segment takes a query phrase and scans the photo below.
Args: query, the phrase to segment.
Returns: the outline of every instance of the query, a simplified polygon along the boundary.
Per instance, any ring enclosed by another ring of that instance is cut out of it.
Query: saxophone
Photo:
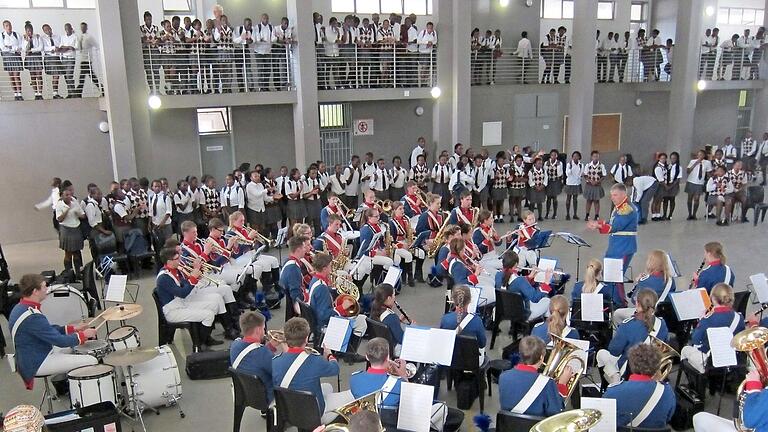
[[[383,228],[385,232],[384,237],[384,252],[385,256],[389,257],[393,257],[393,250],[392,248],[393,240],[389,224],[384,224]]]
[[[448,224],[448,218],[444,214],[443,222],[439,229],[435,238],[427,251],[427,256],[430,258],[434,258],[442,245],[443,245],[444,241],[443,237],[445,236],[445,229]]]

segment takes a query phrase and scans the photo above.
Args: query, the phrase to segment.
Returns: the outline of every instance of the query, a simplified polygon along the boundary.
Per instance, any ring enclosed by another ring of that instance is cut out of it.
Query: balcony
[[[0,71],[0,102],[23,100],[27,101],[49,99],[80,98],[96,98],[102,96],[102,90],[99,78],[88,54],[83,52],[78,52],[74,57],[44,56],[27,55],[17,56],[2,56],[3,67]],[[21,100],[15,95],[21,92]]]
[[[732,48],[730,49],[718,47],[713,49],[702,47],[699,57],[699,79],[717,81],[731,81],[754,80],[760,79],[759,72],[759,63],[761,62],[763,53],[761,49],[739,48]]]

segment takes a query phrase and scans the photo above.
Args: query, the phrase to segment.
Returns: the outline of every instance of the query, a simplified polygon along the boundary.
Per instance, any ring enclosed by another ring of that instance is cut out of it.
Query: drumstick
[[[93,324],[96,320],[102,317],[110,308],[107,308],[98,315],[91,320],[88,324],[89,326]]]
[[[97,330],[103,326],[103,325],[109,321],[105,320],[103,321],[99,324],[99,325],[95,327],[95,330]]]

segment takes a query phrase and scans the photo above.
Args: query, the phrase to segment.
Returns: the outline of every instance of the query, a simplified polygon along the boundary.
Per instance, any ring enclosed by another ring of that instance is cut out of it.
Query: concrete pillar
[[[435,4],[435,15],[438,37],[438,71],[437,84],[443,92],[435,103],[433,133],[437,155],[442,149],[452,150],[454,144],[461,142],[466,147],[481,143],[470,143],[471,74],[468,36],[471,31],[471,21],[465,18],[471,16],[471,2],[464,0],[441,0]]]
[[[699,43],[704,13],[704,9],[698,4],[698,0],[680,0],[679,3],[676,27],[674,61],[674,72],[672,76],[666,146],[670,151],[675,150],[684,155],[701,146],[701,143],[693,143],[693,135],[694,121],[697,98],[698,67],[699,63]]]
[[[294,48],[295,59],[294,66],[294,77],[297,94],[297,100],[293,110],[293,117],[295,141],[295,166],[303,167],[321,158],[319,139],[320,133],[318,99],[316,57],[314,39],[314,25],[312,19],[313,4],[311,0],[287,0],[287,16],[294,25],[300,40]]]
[[[764,87],[756,92],[753,107],[754,107],[753,112],[752,124],[753,134],[757,139],[762,140],[762,135],[764,132],[768,132],[768,88]],[[765,0],[765,10],[768,10],[768,0]],[[763,63],[768,61],[767,59],[763,58]],[[764,79],[766,77],[760,77]]]
[[[586,156],[591,149],[592,125],[592,116],[594,105],[594,90],[596,73],[595,54],[595,38],[597,27],[597,0],[581,0],[574,3],[574,17],[572,34],[573,48],[571,52],[572,64],[571,82],[569,88],[567,152],[579,151]]]
[[[137,168],[126,66],[126,58],[134,58],[127,56],[123,40],[125,35],[130,37],[136,33],[135,25],[131,29],[121,26],[121,13],[123,9],[130,8],[134,16],[138,16],[137,9],[135,1],[120,1],[116,6],[114,0],[97,0],[96,7],[102,44],[101,49],[101,59],[105,94],[105,105],[110,129],[110,139],[113,175],[115,180],[137,175]]]

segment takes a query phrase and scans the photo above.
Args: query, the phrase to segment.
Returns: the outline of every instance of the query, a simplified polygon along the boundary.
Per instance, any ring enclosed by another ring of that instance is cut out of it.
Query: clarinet
[[[706,263],[706,260],[702,260],[702,261],[698,269],[695,273],[694,275],[697,275],[702,270]],[[693,289],[697,287],[693,286],[696,284],[696,276],[694,276],[692,279],[688,289]]]
[[[407,323],[409,325],[413,324],[412,323],[412,320],[408,317],[404,310],[399,304],[396,300],[394,303],[394,304],[401,314],[403,318]]]

